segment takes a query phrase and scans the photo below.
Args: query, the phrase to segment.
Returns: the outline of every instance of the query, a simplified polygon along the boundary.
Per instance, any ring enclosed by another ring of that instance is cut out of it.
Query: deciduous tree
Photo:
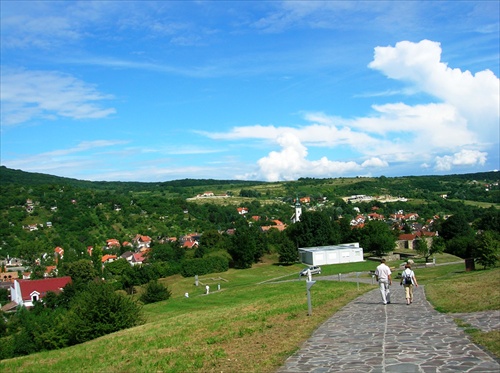
[[[492,231],[486,231],[477,236],[477,244],[474,253],[475,261],[480,264],[485,268],[494,267],[500,259],[500,237],[499,233]]]
[[[372,252],[376,256],[381,256],[386,253],[393,251],[395,247],[396,237],[385,222],[374,220],[367,222],[364,228],[361,229],[361,233],[360,246],[364,248],[367,252]]]

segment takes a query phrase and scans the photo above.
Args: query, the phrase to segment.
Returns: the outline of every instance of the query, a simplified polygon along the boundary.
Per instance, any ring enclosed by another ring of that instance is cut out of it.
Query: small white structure
[[[299,253],[301,262],[310,265],[324,265],[344,263],[359,262],[363,261],[363,248],[359,247],[359,243],[347,243],[345,244],[326,246],[311,247],[303,248],[299,248]]]

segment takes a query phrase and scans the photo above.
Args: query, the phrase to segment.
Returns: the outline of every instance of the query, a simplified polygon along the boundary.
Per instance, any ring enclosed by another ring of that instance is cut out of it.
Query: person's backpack
[[[411,285],[412,283],[411,272],[409,273],[405,271],[404,274],[403,280],[403,284],[407,285]]]

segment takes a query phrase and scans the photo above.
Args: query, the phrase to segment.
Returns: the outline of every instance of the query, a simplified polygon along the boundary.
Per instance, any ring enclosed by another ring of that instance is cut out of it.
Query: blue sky
[[[301,177],[326,178],[361,176],[396,176],[468,173],[499,169],[500,138],[499,129],[500,10],[498,1],[283,1],[1,1],[1,165],[15,169],[87,180],[158,182],[188,178],[235,179],[270,181],[296,180]]]

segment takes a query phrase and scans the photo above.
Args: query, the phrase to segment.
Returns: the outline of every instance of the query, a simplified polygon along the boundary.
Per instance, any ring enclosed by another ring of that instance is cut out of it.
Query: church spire
[[[292,217],[292,223],[295,223],[300,221],[300,217],[302,213],[302,209],[301,206],[300,201],[297,194],[295,202],[295,212],[293,216]]]

